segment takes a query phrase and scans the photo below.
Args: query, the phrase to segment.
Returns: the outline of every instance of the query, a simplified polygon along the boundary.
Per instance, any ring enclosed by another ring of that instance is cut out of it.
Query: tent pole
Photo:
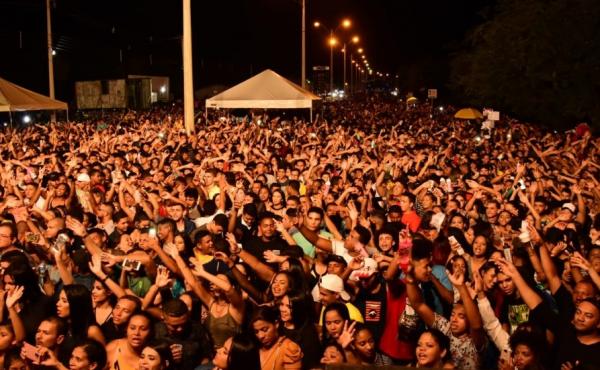
[[[9,116],[10,126],[12,129],[13,125],[13,122],[12,111],[9,110]]]
[[[69,121],[69,112],[67,108],[66,113],[66,117],[68,123]]]
[[[310,112],[310,121],[312,125],[313,122],[313,110],[311,105]]]

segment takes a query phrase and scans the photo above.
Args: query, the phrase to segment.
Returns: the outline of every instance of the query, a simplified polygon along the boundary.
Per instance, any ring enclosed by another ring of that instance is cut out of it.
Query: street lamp
[[[340,27],[346,28],[346,29],[351,27],[351,21],[348,19],[344,19],[335,29],[331,29],[327,27],[319,21],[314,21],[312,25],[316,28],[321,28],[325,30],[325,31],[329,33],[328,43],[330,47],[330,92],[333,91],[333,47],[337,44],[337,40],[335,39],[334,34]],[[344,66],[344,72],[345,70],[345,64]],[[344,81],[345,84],[345,78]]]
[[[346,90],[347,83],[346,72],[346,63],[347,57],[346,59],[347,53],[347,44],[348,43],[344,42],[343,51],[343,59],[343,87],[345,92]],[[359,42],[359,38],[358,36],[354,36],[353,38],[352,36],[351,42],[355,44]],[[352,60],[352,56],[351,54],[351,58]]]

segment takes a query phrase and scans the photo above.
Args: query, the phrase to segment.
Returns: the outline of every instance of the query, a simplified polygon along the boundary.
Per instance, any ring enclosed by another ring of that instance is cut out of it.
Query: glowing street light
[[[31,122],[31,117],[28,115],[24,115],[22,121],[23,119],[23,123],[27,124]]]
[[[325,25],[318,21],[313,21],[313,26],[316,28],[323,28],[329,33],[329,37],[327,41],[329,45],[329,91],[333,91],[333,48],[338,42],[333,36],[336,31],[341,27],[348,29],[352,24],[351,19],[346,18],[334,29],[328,29]],[[345,75],[346,65],[346,61],[345,57],[346,53],[346,48],[344,43],[344,77]],[[345,84],[345,77],[344,82]]]
[[[359,36],[355,36],[352,38],[352,42],[354,43],[358,43],[360,39]]]
[[[359,54],[362,54],[364,50],[362,49],[364,48],[360,48],[357,50]]]

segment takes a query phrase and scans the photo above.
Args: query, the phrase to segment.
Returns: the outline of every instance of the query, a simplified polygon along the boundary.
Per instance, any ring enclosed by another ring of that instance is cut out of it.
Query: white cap
[[[570,210],[573,215],[576,211],[576,206],[572,203],[568,202],[570,203],[564,203],[561,208]]]
[[[326,274],[321,277],[319,284],[319,286],[325,289],[339,294],[341,298],[345,301],[350,300],[350,295],[345,291],[344,287],[344,283],[342,279],[338,275],[332,274]]]
[[[77,176],[76,181],[81,182],[90,182],[91,180],[88,174],[86,173],[81,173]]]

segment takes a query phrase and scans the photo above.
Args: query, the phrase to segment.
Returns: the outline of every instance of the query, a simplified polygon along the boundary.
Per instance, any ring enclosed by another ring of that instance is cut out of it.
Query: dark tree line
[[[498,0],[495,6],[488,10],[488,19],[470,33],[461,52],[457,53],[452,62],[452,73],[450,87],[457,96],[463,96],[466,102],[483,106],[490,106],[540,124],[557,128],[571,127],[584,120],[592,124],[596,129],[600,129],[600,1],[590,0]]]

